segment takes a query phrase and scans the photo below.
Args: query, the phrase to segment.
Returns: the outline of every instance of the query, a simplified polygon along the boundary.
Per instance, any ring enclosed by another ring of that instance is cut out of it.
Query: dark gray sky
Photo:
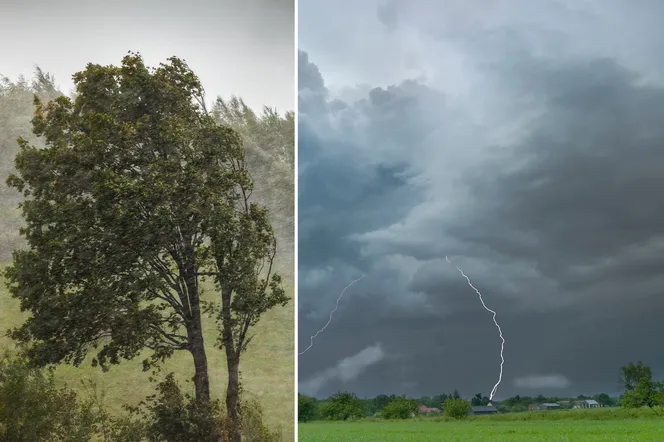
[[[504,376],[496,398],[520,394],[570,395],[617,392],[619,366],[640,359],[652,366],[657,377],[664,378],[664,355],[662,348],[664,297],[664,59],[664,32],[659,19],[664,16],[664,2],[653,0],[493,0],[397,0],[360,2],[345,0],[337,2],[302,2],[299,7],[299,275],[299,335],[301,351],[326,319],[344,285],[364,273],[368,276],[348,290],[329,328],[317,338],[315,346],[299,358],[300,391],[324,397],[341,389],[371,396],[381,393],[432,395],[458,388],[463,395],[488,394],[498,377],[500,339],[490,317],[464,279],[443,259],[447,254],[469,275],[491,309],[496,310],[506,338]]]
[[[163,0],[114,1],[94,0],[64,0],[48,1],[26,0],[3,0],[0,4],[0,39],[1,45],[0,74],[15,80],[20,73],[30,77],[36,64],[46,71],[54,74],[63,91],[68,92],[74,87],[70,75],[85,68],[86,63],[118,64],[129,50],[140,52],[150,66],[154,66],[173,55],[184,58],[202,81],[210,101],[220,95],[226,99],[233,94],[242,97],[249,106],[260,111],[265,104],[285,111],[294,109],[294,0],[191,0],[185,1]]]

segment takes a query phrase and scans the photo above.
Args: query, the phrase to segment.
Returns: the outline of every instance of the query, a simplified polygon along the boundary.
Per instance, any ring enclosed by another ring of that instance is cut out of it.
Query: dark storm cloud
[[[0,3],[0,36],[3,46],[0,74],[15,79],[20,75],[31,76],[34,65],[39,65],[43,70],[54,74],[57,82],[66,93],[73,87],[70,75],[85,68],[86,63],[117,64],[129,50],[140,52],[152,67],[174,55],[186,60],[201,79],[210,100],[220,96],[228,99],[232,94],[242,97],[250,107],[260,110],[265,105],[284,111],[293,110],[294,66],[294,0],[259,0],[243,1],[195,0],[184,2],[172,0],[143,0],[138,2],[126,0],[108,2],[100,0],[20,1],[11,0]]]
[[[466,272],[497,314],[507,340],[505,376],[497,395],[616,393],[618,367],[639,358],[652,365],[657,376],[664,377],[664,360],[657,352],[662,326],[657,317],[664,307],[661,257],[664,251],[664,201],[658,196],[664,185],[664,83],[655,35],[663,35],[651,17],[662,4],[645,2],[637,12],[623,2],[531,2],[496,0],[486,9],[472,2],[398,2],[375,4],[372,19],[383,25],[382,34],[369,22],[366,27],[348,27],[339,49],[307,36],[325,12],[305,5],[300,8],[300,45],[309,47],[310,59],[300,55],[300,72],[319,72],[318,95],[300,93],[300,236],[300,343],[319,328],[344,285],[363,272],[368,276],[347,292],[332,324],[299,363],[300,383],[306,387],[343,361],[378,343],[383,354],[353,379],[333,376],[315,391],[322,396],[344,388],[365,396],[382,393],[435,394],[459,388],[463,394],[487,393],[497,380],[500,342],[490,317],[464,279],[443,260],[447,254]],[[333,66],[329,60],[341,60],[346,37],[353,34],[358,41],[369,32],[374,57],[396,60],[417,53],[419,68],[391,83],[348,50],[347,66]],[[373,75],[374,83],[355,87],[352,71],[360,84]],[[319,57],[325,61],[322,70],[313,65]],[[330,105],[344,96],[344,106]]]

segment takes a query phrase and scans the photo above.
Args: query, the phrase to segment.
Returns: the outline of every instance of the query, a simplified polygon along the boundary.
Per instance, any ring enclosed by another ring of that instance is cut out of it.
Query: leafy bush
[[[314,419],[316,415],[317,408],[316,399],[312,397],[298,393],[298,422],[306,422],[310,421]]]
[[[254,442],[282,442],[282,436],[280,431],[272,431],[263,423],[263,409],[259,402],[255,400],[243,401],[241,408],[242,432],[243,440]]]
[[[190,394],[183,393],[172,372],[165,379],[157,384],[157,393],[149,397],[138,407],[129,409],[141,415],[147,427],[147,439],[152,442],[219,442],[226,434],[227,427],[225,416],[221,409],[219,401],[212,401],[209,407],[201,407]]]
[[[56,389],[52,370],[41,370],[34,367],[22,356],[5,353],[0,360],[0,440],[8,442],[48,441],[53,442],[87,442],[91,440],[96,431],[97,416],[93,409],[92,403],[79,400],[75,392],[65,387]]]
[[[142,442],[146,440],[152,442],[216,442],[229,440],[229,422],[219,400],[212,400],[209,407],[200,406],[192,395],[183,393],[172,372],[165,379],[157,384],[157,393],[149,397],[137,407],[127,407],[137,418],[113,419],[110,425],[112,436],[107,439],[108,442]],[[281,442],[281,432],[271,430],[263,423],[263,409],[256,400],[242,402],[240,410],[243,440],[254,442]]]
[[[471,403],[467,401],[460,398],[455,398],[446,400],[443,406],[444,410],[443,411],[445,416],[450,417],[456,419],[460,419],[464,418],[468,416],[471,410]]]
[[[330,397],[326,402],[324,402],[320,409],[321,414],[324,419],[333,420],[345,420],[358,419],[364,416],[364,409],[362,401],[352,393],[346,392],[340,392]]]
[[[398,397],[387,404],[380,412],[381,417],[388,419],[407,419],[413,417],[418,414],[418,403],[416,400],[408,399],[404,397]]]

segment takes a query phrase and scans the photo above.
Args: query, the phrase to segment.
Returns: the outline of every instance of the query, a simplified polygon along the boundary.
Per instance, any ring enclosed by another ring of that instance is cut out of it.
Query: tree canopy
[[[19,139],[20,151],[15,159],[16,172],[7,183],[23,193],[24,234],[30,248],[14,251],[13,264],[6,272],[12,294],[31,315],[11,336],[26,345],[29,357],[42,366],[63,361],[79,365],[92,350],[94,363],[106,369],[147,349],[152,350],[144,362],[146,370],[179,350],[188,350],[194,359],[196,395],[201,401],[209,401],[209,381],[201,318],[204,311],[216,317],[220,325],[219,344],[225,348],[229,373],[227,408],[232,421],[239,422],[239,360],[251,340],[250,329],[271,308],[289,301],[273,268],[276,251],[276,238],[265,207],[251,201],[253,183],[245,164],[243,140],[235,130],[219,123],[205,108],[204,91],[197,77],[184,62],[174,56],[154,70],[145,66],[139,54],[128,54],[117,67],[88,64],[85,70],[74,75],[76,99],[61,96],[47,103],[35,97],[34,134],[44,139],[46,148],[37,148],[25,139]],[[202,302],[200,283],[205,276],[213,279],[219,296],[212,302]]]

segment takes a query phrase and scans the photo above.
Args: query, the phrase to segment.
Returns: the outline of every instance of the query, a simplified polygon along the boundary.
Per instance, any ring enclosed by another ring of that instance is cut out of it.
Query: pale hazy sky
[[[35,64],[54,75],[63,93],[73,89],[72,74],[83,69],[88,62],[117,65],[129,50],[141,53],[149,66],[154,66],[173,55],[183,58],[201,79],[209,100],[222,96],[239,95],[253,108],[259,109],[266,105],[285,111],[294,109],[294,0],[191,0],[182,2],[149,0],[138,1],[70,0],[39,1],[35,0],[1,0],[0,5],[0,40],[1,44],[0,73],[14,80],[21,74],[31,77]]]

